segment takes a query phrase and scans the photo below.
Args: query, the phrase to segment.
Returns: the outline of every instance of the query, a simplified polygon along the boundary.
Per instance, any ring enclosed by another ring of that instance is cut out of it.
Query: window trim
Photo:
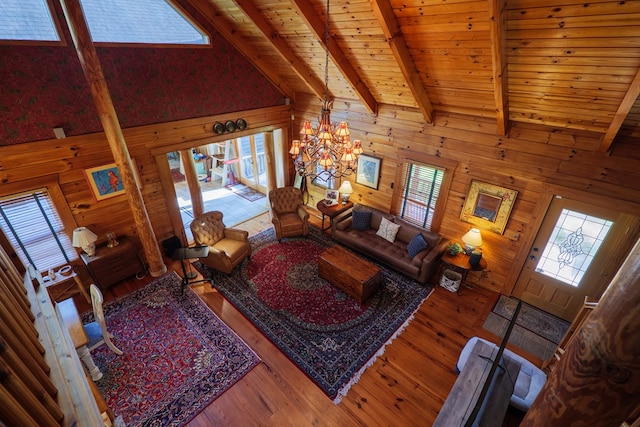
[[[391,207],[391,213],[399,216],[402,206],[403,193],[405,185],[402,181],[403,164],[407,163],[419,163],[428,166],[432,166],[444,169],[444,174],[438,199],[435,208],[431,224],[431,231],[438,233],[441,227],[445,212],[447,202],[453,180],[453,176],[458,164],[458,161],[442,158],[402,148],[398,150],[398,165],[396,173],[395,182],[399,185],[394,185]]]
[[[13,194],[22,193],[46,187],[53,204],[65,228],[70,240],[72,239],[72,232],[77,227],[77,223],[60,187],[57,175],[48,175],[32,179],[3,184],[0,191],[0,197],[5,197]],[[0,244],[16,266],[22,275],[26,272],[26,267],[19,258],[15,250],[4,233],[0,232]],[[71,264],[75,263],[72,260]]]

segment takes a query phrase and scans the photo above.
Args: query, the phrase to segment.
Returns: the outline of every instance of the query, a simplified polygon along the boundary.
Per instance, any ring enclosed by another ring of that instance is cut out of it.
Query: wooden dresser
[[[134,246],[130,239],[125,236],[119,238],[119,243],[117,246],[110,248],[105,244],[96,248],[96,252],[94,256],[89,256],[85,253],[81,253],[81,257],[96,285],[103,290],[127,278],[137,274],[143,274],[145,271],[145,267]]]

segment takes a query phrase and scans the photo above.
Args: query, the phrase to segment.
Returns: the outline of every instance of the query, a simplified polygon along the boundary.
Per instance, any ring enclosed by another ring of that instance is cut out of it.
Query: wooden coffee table
[[[319,276],[346,293],[362,304],[373,294],[378,290],[382,282],[382,270],[373,264],[357,256],[340,246],[336,245],[328,249],[320,255],[318,263]]]

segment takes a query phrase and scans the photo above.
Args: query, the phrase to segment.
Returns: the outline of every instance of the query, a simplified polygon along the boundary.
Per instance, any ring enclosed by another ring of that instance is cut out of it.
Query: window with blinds
[[[60,267],[78,258],[77,254],[49,195],[47,189],[43,188],[26,193],[16,194],[0,199],[0,226],[25,266],[31,265],[43,272]]]
[[[402,183],[403,185],[399,216],[403,219],[431,231],[438,198],[442,187],[444,176],[444,169],[412,162],[403,163],[402,176]]]

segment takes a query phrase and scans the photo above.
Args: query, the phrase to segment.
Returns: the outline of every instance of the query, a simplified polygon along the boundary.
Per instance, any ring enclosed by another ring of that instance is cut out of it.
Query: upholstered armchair
[[[306,236],[309,231],[308,221],[310,216],[304,207],[303,196],[300,189],[293,187],[284,187],[274,189],[269,192],[269,198],[272,221],[278,241],[285,237],[290,237],[303,235]]]
[[[209,253],[207,257],[200,258],[200,262],[210,267],[226,274],[230,274],[235,266],[239,264],[246,258],[251,256],[251,247],[248,241],[248,232],[240,229],[226,228],[222,220],[223,214],[218,211],[212,211],[195,218],[190,225],[196,244],[209,246]]]

